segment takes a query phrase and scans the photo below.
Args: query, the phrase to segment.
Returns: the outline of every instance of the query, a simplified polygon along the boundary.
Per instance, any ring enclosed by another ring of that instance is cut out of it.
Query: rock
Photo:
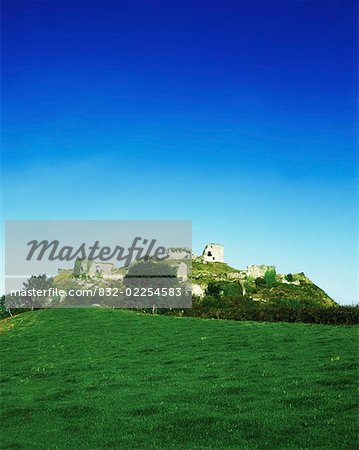
[[[205,292],[203,288],[200,285],[196,284],[192,284],[192,295],[195,296],[202,298],[204,297]]]

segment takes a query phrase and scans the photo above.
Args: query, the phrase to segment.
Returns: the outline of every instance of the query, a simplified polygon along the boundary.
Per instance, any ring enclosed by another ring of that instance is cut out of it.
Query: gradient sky
[[[225,245],[226,261],[241,269],[249,264],[273,264],[283,273],[302,271],[337,300],[343,303],[357,302],[356,270],[357,100],[357,1],[188,1],[22,1],[2,0],[2,119],[3,219],[193,219],[193,249],[199,253],[206,242],[220,242]]]

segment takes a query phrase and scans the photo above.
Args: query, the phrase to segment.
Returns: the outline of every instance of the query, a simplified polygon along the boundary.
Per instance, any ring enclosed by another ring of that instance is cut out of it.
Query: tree
[[[268,269],[264,275],[264,279],[265,281],[266,287],[271,287],[275,286],[276,282],[276,271],[273,267],[273,269]]]
[[[6,296],[4,295],[2,295],[0,299],[0,319],[9,315],[12,316],[12,314],[10,308],[6,303]]]
[[[25,282],[23,284],[27,295],[24,298],[27,307],[32,309],[44,306],[46,302],[49,298],[49,290],[53,284],[53,278],[44,274],[37,276],[33,275]]]

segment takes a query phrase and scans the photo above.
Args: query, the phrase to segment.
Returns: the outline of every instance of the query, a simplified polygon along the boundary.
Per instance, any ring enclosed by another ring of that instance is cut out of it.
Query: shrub
[[[359,305],[355,306],[317,306],[295,300],[290,300],[267,302],[254,301],[247,298],[235,298],[219,299],[213,296],[205,296],[202,300],[196,299],[193,304],[192,308],[184,310],[184,315],[208,318],[214,318],[238,320],[248,320],[274,322],[297,322],[323,324],[352,325],[359,323]],[[171,314],[177,314],[176,310],[172,310]]]
[[[241,284],[237,282],[223,281],[216,282],[210,282],[207,287],[206,291],[206,295],[213,296],[216,298],[223,298],[236,297],[240,298],[243,296],[242,292],[242,288]]]
[[[248,295],[255,294],[257,291],[255,282],[252,277],[248,277],[245,281],[244,279],[243,285],[245,290],[246,295]]]
[[[266,282],[264,278],[263,277],[259,277],[255,279],[255,283],[256,287],[266,287]]]

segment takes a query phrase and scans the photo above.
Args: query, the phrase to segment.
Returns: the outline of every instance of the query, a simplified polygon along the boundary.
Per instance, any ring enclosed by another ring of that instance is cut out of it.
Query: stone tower
[[[211,243],[206,245],[202,255],[205,262],[224,262],[224,249],[223,245]]]

